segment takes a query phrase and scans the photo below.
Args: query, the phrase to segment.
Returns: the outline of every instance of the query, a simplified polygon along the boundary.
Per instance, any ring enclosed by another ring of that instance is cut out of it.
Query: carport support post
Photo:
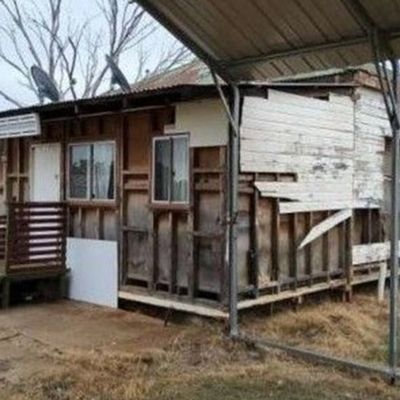
[[[229,313],[230,335],[233,339],[239,337],[238,320],[238,267],[237,238],[238,240],[237,229],[238,197],[239,165],[239,129],[240,107],[240,94],[238,86],[232,84],[233,94],[233,102],[231,126],[229,130],[229,176],[228,180],[229,188],[228,192],[229,196],[228,234],[228,254],[229,276]]]
[[[391,247],[390,270],[390,322],[389,345],[389,365],[392,371],[393,377],[395,377],[398,363],[398,304],[399,254],[399,247],[398,243],[399,239],[399,167],[399,122],[398,118],[399,114],[399,63],[396,59],[392,61],[393,71],[393,93],[395,97],[395,101],[393,115],[391,119],[392,131],[392,167],[391,214]]]
[[[229,274],[229,333],[231,338],[235,339],[239,337],[238,320],[238,279],[237,226],[239,174],[239,137],[240,115],[240,92],[239,87],[233,83],[229,84],[233,92],[233,102],[230,107],[220,83],[217,75],[214,70],[210,68],[214,83],[217,89],[226,113],[229,123],[228,154],[228,210],[226,222],[228,227],[227,238],[227,259]]]

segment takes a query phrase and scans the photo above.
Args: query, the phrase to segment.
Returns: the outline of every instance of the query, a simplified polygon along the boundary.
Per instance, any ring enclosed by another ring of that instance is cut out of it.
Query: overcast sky
[[[7,92],[11,96],[23,101],[24,105],[29,104],[36,101],[34,96],[19,84],[19,78],[17,73],[0,59],[0,89]],[[92,27],[96,27],[101,25],[101,19],[98,14],[98,10],[93,5],[96,0],[63,0],[66,13],[68,15],[75,21],[79,22],[93,17]],[[143,44],[151,52],[152,58],[149,64],[154,64],[164,47],[172,44],[174,39],[161,27],[155,34]],[[120,61],[120,67],[128,78],[135,76],[137,55],[134,50],[124,56]],[[14,106],[0,97],[0,110],[13,108]],[[5,52],[9,51],[11,47],[7,47],[7,43],[4,39],[4,33],[0,33],[0,43]],[[3,25],[9,23],[4,12],[0,12],[0,24]],[[23,4],[30,4],[25,0],[18,0]],[[37,0],[38,4],[43,4],[45,0]],[[105,79],[109,80],[109,76]]]

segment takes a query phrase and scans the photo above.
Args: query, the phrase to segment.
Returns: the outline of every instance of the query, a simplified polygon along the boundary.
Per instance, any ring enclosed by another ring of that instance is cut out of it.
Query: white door
[[[35,202],[46,201],[55,202],[60,201],[60,174],[61,152],[61,148],[60,144],[40,144],[31,147],[31,174],[30,199]]]

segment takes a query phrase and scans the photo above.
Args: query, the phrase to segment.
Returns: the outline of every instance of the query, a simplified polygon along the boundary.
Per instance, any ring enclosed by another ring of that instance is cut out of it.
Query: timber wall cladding
[[[354,158],[355,164],[354,189],[355,208],[366,208],[372,206],[382,206],[384,198],[384,179],[383,172],[385,161],[385,137],[391,137],[391,131],[381,93],[363,88],[357,90],[358,98],[355,104],[355,154]],[[388,158],[390,159],[390,154],[387,154]]]
[[[296,183],[276,182],[256,182],[256,186],[263,196],[292,200],[297,203],[281,203],[282,208],[281,212],[312,211],[331,209],[380,207],[384,199],[384,181],[383,174],[385,143],[385,136],[391,136],[385,109],[380,93],[372,90],[362,88],[357,90],[357,99],[355,103],[350,97],[330,94],[329,101],[308,98],[280,92],[270,91],[268,100],[246,96],[244,102],[241,135],[241,169],[245,172],[258,172],[291,173],[296,174]]]
[[[341,202],[341,208],[351,207],[353,196],[353,185],[354,163],[353,159],[354,141],[354,108],[352,100],[348,97],[331,95],[330,101],[326,101],[298,96],[270,90],[268,99],[249,97],[244,98],[241,135],[241,169],[245,172],[290,173],[296,174],[296,182],[260,182],[255,184],[263,195],[305,202]]]
[[[345,209],[377,207],[382,204],[383,196],[384,137],[388,134],[388,127],[379,93],[360,88],[355,105],[350,97],[331,94],[328,101],[270,91],[268,99],[244,97],[241,132],[241,171],[255,173],[255,186],[261,195],[256,212],[259,289],[287,283],[295,287],[302,282],[311,283],[317,279],[329,279],[335,276],[349,277],[351,261],[351,244],[382,242],[378,210],[357,210],[353,225],[349,218],[333,227],[302,248],[298,247],[311,230],[322,229],[323,225],[336,218],[335,213]],[[290,173],[294,179],[280,179]],[[377,222],[374,229],[372,219]]]
[[[124,127],[122,178],[122,239],[123,283],[142,286],[154,290],[167,291],[172,294],[187,295],[193,297],[222,298],[225,294],[225,267],[224,260],[225,238],[223,227],[226,185],[225,178],[225,146],[217,145],[227,136],[227,124],[223,124],[223,129],[219,127],[220,116],[218,111],[217,124],[213,116],[215,112],[209,115],[209,102],[199,102],[176,110],[175,127],[167,133],[174,133],[190,132],[190,146],[190,189],[191,207],[170,207],[169,205],[151,204],[151,185],[152,137],[164,135],[164,125],[170,125],[167,109],[126,115]],[[201,139],[199,125],[206,134]],[[215,134],[208,135],[210,131]]]

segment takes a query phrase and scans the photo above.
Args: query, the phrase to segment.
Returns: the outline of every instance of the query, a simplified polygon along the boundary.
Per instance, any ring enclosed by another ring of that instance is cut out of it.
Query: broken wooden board
[[[300,244],[297,250],[301,249],[330,230],[334,227],[346,220],[352,216],[352,209],[346,209],[338,212],[324,220],[320,223],[313,227]]]

